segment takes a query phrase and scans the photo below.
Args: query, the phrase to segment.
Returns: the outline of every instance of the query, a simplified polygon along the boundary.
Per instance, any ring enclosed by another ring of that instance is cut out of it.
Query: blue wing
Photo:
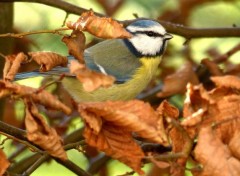
[[[138,58],[134,54],[130,52],[121,39],[115,39],[111,40],[107,40],[97,44],[85,50],[84,55],[85,62],[87,67],[92,70],[106,74],[114,76],[116,78],[116,82],[121,83],[125,82],[125,81],[129,80],[136,70],[136,69],[140,67],[140,63]],[[64,74],[67,76],[74,76],[69,73],[69,69],[66,67],[56,67],[51,70],[47,72],[42,72],[36,71],[17,74],[15,78],[16,80],[30,78],[28,77],[43,76],[59,75]],[[70,60],[74,59],[71,55],[67,58]]]

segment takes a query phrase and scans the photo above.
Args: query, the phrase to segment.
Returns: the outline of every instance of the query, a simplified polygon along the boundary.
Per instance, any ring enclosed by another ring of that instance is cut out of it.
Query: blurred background
[[[86,9],[92,9],[93,11],[108,15],[118,20],[126,20],[141,17],[157,19],[196,28],[212,28],[240,26],[240,0],[145,0],[67,0],[65,1]],[[157,76],[158,79],[154,80],[154,84],[162,83],[162,80],[168,75],[173,73],[187,62],[191,63],[193,67],[197,67],[204,58],[212,58],[228,51],[239,43],[239,38],[205,38],[193,39],[187,42],[186,39],[180,36],[174,35],[174,37],[170,42]],[[54,29],[61,28],[66,17],[66,11],[38,3],[33,3],[17,2],[13,4],[0,3],[0,33],[7,33],[11,32],[18,33],[32,31]],[[61,40],[62,36],[55,34],[38,34],[28,36],[20,39],[6,38],[0,38],[0,53],[5,55],[17,53],[21,51],[25,52],[32,51],[52,51],[64,55],[68,55],[68,49]],[[17,127],[22,127],[22,121],[24,114],[23,104],[20,101],[12,102],[8,100],[1,100],[0,113],[0,119]],[[70,176],[74,174],[53,161],[44,164],[31,175],[36,176],[42,175],[46,176],[55,175],[66,175]],[[105,169],[98,175],[120,175],[132,170],[117,161],[110,161]],[[68,153],[69,158],[85,170],[88,166],[88,162],[84,155],[76,150],[70,150]],[[69,133],[83,126],[80,118],[73,118],[67,124],[67,126],[58,126],[59,129],[64,128],[64,132]],[[228,58],[228,65],[224,64],[219,65],[223,69],[229,65],[236,65],[240,64],[240,54],[239,52]],[[11,140],[4,142],[4,152],[10,157],[18,146],[13,144]],[[35,87],[39,87],[43,78],[35,78],[20,83]],[[183,95],[178,95],[171,97],[167,97],[177,106],[181,108],[183,101]],[[51,124],[60,124],[64,119],[51,119],[46,114],[46,120]],[[19,161],[32,153],[26,150],[14,160]],[[74,21],[78,19],[77,15],[68,14],[67,20]],[[157,172],[151,173],[151,165],[146,165],[145,170],[149,170],[149,175],[153,176]],[[87,44],[94,40],[93,36],[86,34],[87,38]],[[1,71],[5,60],[1,57]],[[6,137],[0,136],[1,141]],[[185,175],[191,175],[188,171]],[[27,71],[32,68],[26,68]]]

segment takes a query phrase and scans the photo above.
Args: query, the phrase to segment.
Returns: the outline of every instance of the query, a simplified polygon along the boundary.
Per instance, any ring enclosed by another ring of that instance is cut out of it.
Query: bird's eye
[[[146,33],[149,37],[157,36],[156,35],[154,32],[150,31]]]

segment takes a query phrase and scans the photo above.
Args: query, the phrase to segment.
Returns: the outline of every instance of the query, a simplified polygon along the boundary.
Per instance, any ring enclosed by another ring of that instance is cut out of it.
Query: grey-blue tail
[[[47,76],[60,75],[58,76],[65,74],[63,75],[69,76],[73,76],[71,73],[70,75],[69,68],[65,67],[57,66],[59,67],[56,67],[49,71],[45,72],[40,72],[37,70],[32,71],[30,72],[26,72],[18,73],[15,77],[15,81],[21,80],[24,79],[31,78],[39,76]],[[73,56],[68,56],[68,62],[75,59],[74,58]]]
[[[56,67],[49,71],[45,72],[40,72],[37,70],[29,72],[18,73],[15,77],[15,81],[16,81],[29,78],[40,76],[50,76],[57,75],[59,76],[64,74],[66,76],[73,76],[73,75],[69,73],[69,69],[66,67]]]

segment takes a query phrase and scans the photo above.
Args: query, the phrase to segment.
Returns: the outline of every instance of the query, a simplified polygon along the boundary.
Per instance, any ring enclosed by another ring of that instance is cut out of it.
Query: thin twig
[[[71,29],[64,27],[66,28],[62,28],[51,30],[42,30],[34,31],[19,33],[12,33],[0,34],[0,37],[10,37],[19,38],[23,38],[24,36],[36,34],[48,33],[57,34],[61,34],[58,32],[68,30],[72,30]]]
[[[91,176],[90,174],[82,169],[74,163],[72,161],[68,160],[65,161],[55,158],[56,161],[70,170],[75,173],[79,176]]]
[[[27,140],[22,140],[18,138],[16,138],[16,137],[0,131],[0,135],[1,134],[7,137],[8,138],[9,138],[22,144],[26,146],[32,151],[40,153],[44,153],[45,152],[41,150],[37,147],[32,144]]]
[[[230,59],[228,58],[237,52],[239,52],[240,50],[240,42],[239,44],[235,46],[228,51],[222,55],[221,55],[218,57],[214,59],[215,64],[216,63],[220,63],[224,62],[228,59]]]
[[[27,147],[25,145],[19,144],[21,146],[17,146],[17,148],[8,158],[8,160],[11,162],[15,162],[13,160],[27,149]]]
[[[43,162],[44,161],[45,161],[51,157],[46,153],[43,155],[34,163],[21,175],[26,176],[28,176],[34,172]]]
[[[0,132],[13,136],[16,138],[20,139],[21,140],[25,140],[26,142],[27,138],[26,135],[26,131],[15,127],[1,121],[0,122]]]
[[[66,150],[74,149],[80,146],[85,144],[85,140],[82,140],[74,143],[70,143],[65,145],[64,148]]]
[[[185,154],[186,153],[181,152],[179,153],[173,153],[163,154],[150,156],[146,156],[143,158],[148,159],[152,158],[157,159],[163,161],[168,161],[174,159],[183,158],[181,157],[186,157]]]

